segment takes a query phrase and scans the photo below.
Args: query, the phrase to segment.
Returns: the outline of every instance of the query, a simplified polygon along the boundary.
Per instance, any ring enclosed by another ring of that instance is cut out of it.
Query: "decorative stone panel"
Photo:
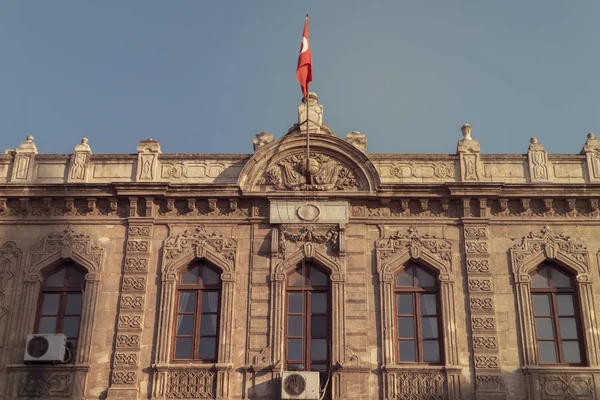
[[[531,138],[528,153],[528,157],[529,173],[531,182],[546,182],[550,180],[548,156],[541,143],[538,142],[537,138]]]
[[[467,283],[468,294],[467,299],[469,306],[467,313],[470,319],[471,341],[470,346],[472,350],[475,379],[474,391],[477,399],[506,399],[506,390],[502,375],[497,336],[497,326],[494,293],[494,277],[490,270],[489,249],[489,235],[486,221],[482,218],[463,218],[464,247],[466,259]],[[471,199],[463,199],[465,209],[470,208]],[[486,202],[482,200],[481,202],[486,207]]]

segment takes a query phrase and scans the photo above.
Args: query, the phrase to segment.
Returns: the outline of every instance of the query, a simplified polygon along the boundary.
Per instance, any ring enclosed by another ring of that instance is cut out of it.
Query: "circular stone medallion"
[[[319,216],[321,212],[319,208],[315,205],[311,204],[306,204],[308,205],[303,205],[297,208],[297,214],[299,218],[305,221],[315,221]]]

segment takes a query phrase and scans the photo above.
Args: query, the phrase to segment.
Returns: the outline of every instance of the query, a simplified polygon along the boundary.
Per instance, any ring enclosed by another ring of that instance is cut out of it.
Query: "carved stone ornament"
[[[75,258],[86,263],[89,268],[90,272],[99,272],[101,268],[102,258],[104,251],[101,246],[94,244],[92,237],[86,233],[76,233],[72,228],[66,228],[57,233],[52,233],[43,238],[41,242],[29,252],[29,256],[27,265],[28,271],[34,271],[36,266],[43,264],[45,260],[57,257],[62,258]]]
[[[217,374],[212,371],[204,369],[197,369],[190,368],[183,370],[175,370],[167,372],[165,393],[164,394],[166,399],[211,399],[215,398],[216,392],[216,382]]]
[[[75,381],[75,375],[71,372],[53,372],[45,369],[38,371],[33,371],[23,374],[20,386],[19,397],[23,398],[38,399],[71,398],[73,392]]]
[[[388,238],[379,240],[377,244],[378,253],[381,260],[384,260],[399,252],[409,252],[412,258],[420,258],[422,249],[425,249],[432,257],[436,258],[449,268],[452,262],[452,258],[451,245],[449,241],[437,237],[428,233],[421,235],[415,226],[411,226],[406,233],[397,232]]]
[[[589,400],[596,399],[593,380],[592,376],[588,375],[582,375],[559,374],[555,375],[540,376],[541,393],[543,400],[568,400]]]
[[[299,244],[306,243],[325,245],[329,244],[332,251],[337,251],[339,247],[338,238],[339,240],[339,231],[336,226],[329,228],[326,233],[322,234],[317,233],[316,227],[311,225],[303,226],[296,233],[292,232],[285,226],[281,225],[279,228],[278,254],[280,257],[285,258],[287,246],[286,242],[291,242],[297,245]]]
[[[571,237],[567,236],[563,233],[555,235],[549,226],[545,226],[541,231],[541,235],[535,235],[532,233],[522,239],[520,244],[516,245],[511,249],[516,276],[520,276],[519,271],[526,261],[538,254],[542,252],[545,258],[552,259],[559,257],[558,253],[570,261],[569,265],[580,267],[582,273],[588,271],[589,262],[587,250],[584,245],[575,242]]]
[[[308,164],[308,170],[310,177],[308,182],[306,178],[307,173],[306,169],[307,165],[305,154],[289,156],[281,160],[273,167],[266,170],[258,182],[259,185],[266,186],[269,190],[320,191],[353,191],[359,189],[360,182],[349,168],[338,161],[326,155],[315,153],[310,153],[310,158]]]
[[[188,252],[194,251],[198,247],[208,248],[225,260],[228,264],[232,265],[235,261],[237,243],[234,239],[226,237],[217,231],[208,232],[203,224],[194,229],[188,229],[174,237],[168,238],[165,242],[165,249],[166,259],[171,263]]]
[[[395,374],[395,392],[392,398],[403,399],[410,399],[443,400],[447,399],[446,379],[443,373],[433,372],[403,372]]]
[[[9,310],[6,294],[9,282],[14,277],[21,259],[21,251],[19,250],[14,242],[6,242],[0,249],[0,322]],[[2,363],[0,363],[0,371],[1,367]]]

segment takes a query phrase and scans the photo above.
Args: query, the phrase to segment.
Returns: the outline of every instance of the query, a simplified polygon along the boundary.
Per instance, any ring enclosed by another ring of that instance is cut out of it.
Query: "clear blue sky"
[[[324,120],[340,138],[354,130],[367,134],[370,152],[421,153],[454,153],[462,124],[469,121],[484,153],[525,153],[533,135],[552,153],[579,153],[590,130],[600,134],[600,0],[488,1],[348,1],[216,1],[201,0],[155,1],[5,0],[0,3],[0,151],[16,147],[31,132],[41,153],[70,153],[84,135],[95,153],[134,153],[139,140],[151,137],[160,141],[164,153],[251,153],[253,136],[264,130],[280,138],[296,120],[296,107],[302,95],[294,75],[305,13],[309,13],[314,78],[311,89],[318,93],[325,110]]]

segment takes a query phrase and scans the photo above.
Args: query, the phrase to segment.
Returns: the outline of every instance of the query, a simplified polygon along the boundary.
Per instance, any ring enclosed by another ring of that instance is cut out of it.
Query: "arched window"
[[[285,356],[287,370],[304,370],[321,372],[321,383],[324,384],[330,360],[330,351],[329,347],[331,323],[330,318],[331,303],[329,287],[329,276],[314,264],[302,262],[297,268],[290,273],[287,278],[286,309],[286,326],[285,333],[286,337]]]
[[[427,270],[416,263],[408,263],[402,271],[395,278],[395,307],[397,340],[396,353],[398,362],[403,363],[425,363],[438,364],[442,363],[441,332],[441,320],[439,312],[439,292],[436,277]]]
[[[213,363],[217,361],[219,310],[221,291],[221,280],[220,273],[215,267],[204,261],[196,261],[180,274],[177,289],[177,294],[175,322],[175,336],[172,360],[194,360]]]
[[[560,269],[554,264],[546,262],[540,265],[533,273],[531,279],[531,292],[535,325],[536,339],[540,364],[564,364],[581,365],[585,363],[584,348],[576,287],[573,276]]]
[[[67,343],[74,352],[77,344],[82,310],[83,293],[85,282],[85,272],[73,263],[63,263],[45,276],[39,301],[36,322],[36,333],[64,333],[67,338]]]

